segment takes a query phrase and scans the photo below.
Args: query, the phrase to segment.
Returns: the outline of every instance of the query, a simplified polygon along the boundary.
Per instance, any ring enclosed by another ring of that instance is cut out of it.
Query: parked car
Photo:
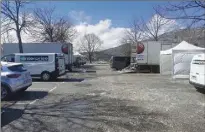
[[[16,53],[12,54],[6,55],[1,58],[1,61],[22,63],[30,73],[32,77],[40,77],[42,80],[47,81],[51,80],[52,79],[56,79],[56,78],[65,74],[66,74],[65,61],[65,59],[64,54],[56,53]]]
[[[204,89],[205,91],[205,54],[197,54],[199,55],[195,55],[192,60],[190,68],[190,73],[189,82],[198,89]]]
[[[1,100],[7,99],[11,94],[16,92],[19,91],[24,91],[29,87],[32,85],[32,79],[30,74],[29,71],[27,71],[23,65],[24,64],[18,63],[13,63],[5,62],[1,62]]]

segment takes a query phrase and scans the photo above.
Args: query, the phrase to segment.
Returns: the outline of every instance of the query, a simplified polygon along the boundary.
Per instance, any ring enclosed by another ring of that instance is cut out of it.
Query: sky
[[[31,8],[30,9],[38,7],[55,7],[56,13],[56,14],[71,17],[69,18],[74,19],[74,23],[78,25],[79,21],[80,13],[82,14],[81,17],[85,16],[84,21],[86,17],[87,17],[89,24],[95,24],[102,20],[108,19],[112,20],[112,26],[115,27],[129,27],[129,21],[130,21],[135,17],[141,17],[143,16],[145,20],[149,19],[154,12],[153,7],[163,4],[167,3],[168,2],[160,1],[109,1],[98,1],[100,2],[94,1],[75,1],[77,2],[71,1],[38,1],[30,4],[27,8]],[[75,18],[71,15],[73,15],[72,12],[76,12],[75,16],[78,21],[75,21]]]
[[[101,49],[105,49],[115,47],[120,45],[120,40],[124,35],[125,30],[129,30],[131,21],[135,18],[143,17],[146,21],[154,19],[154,11],[153,7],[155,7],[158,5],[162,5],[168,3],[165,1],[103,1],[98,1],[100,2],[94,1],[37,1],[29,3],[25,7],[25,9],[32,13],[32,9],[37,8],[44,8],[55,7],[55,15],[57,20],[59,16],[65,16],[69,17],[72,22],[79,33],[76,39],[73,41],[74,47],[77,51],[79,39],[86,33],[94,33],[99,36],[100,39],[104,42],[101,47]],[[32,38],[23,33],[23,42],[31,42]],[[180,25],[174,20],[173,25],[165,27],[164,31],[173,26],[174,25]],[[12,33],[14,37],[16,33]]]

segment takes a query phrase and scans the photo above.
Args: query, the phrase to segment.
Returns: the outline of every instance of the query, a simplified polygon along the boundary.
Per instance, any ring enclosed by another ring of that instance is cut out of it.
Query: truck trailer
[[[174,43],[170,43],[161,41],[142,41],[135,45],[135,49],[133,50],[132,48],[132,51],[136,51],[131,53],[131,58],[132,58],[131,62],[134,63],[136,63],[139,71],[143,71],[150,72],[159,73],[160,71],[160,51],[163,50],[169,49],[173,47]],[[135,59],[135,60],[133,59],[134,57]]]
[[[23,43],[23,52],[26,53],[60,53],[64,54],[65,58],[65,65],[67,70],[72,71],[73,59],[73,45],[70,43],[63,43],[53,42],[49,42],[47,43]],[[19,53],[19,48],[18,43],[3,43],[2,48],[3,46],[3,56],[10,54],[17,53]]]

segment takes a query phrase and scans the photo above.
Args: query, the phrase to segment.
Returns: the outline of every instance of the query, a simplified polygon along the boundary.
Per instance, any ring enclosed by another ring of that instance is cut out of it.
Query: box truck
[[[138,70],[141,71],[145,71],[150,72],[159,73],[160,69],[159,70],[160,60],[160,51],[163,50],[170,49],[175,44],[171,43],[167,43],[160,41],[143,41],[136,44],[136,60],[135,62],[138,66]],[[132,55],[130,56],[133,56],[133,52]]]
[[[47,43],[23,43],[23,52],[26,53],[59,53],[64,54],[65,60],[65,64],[67,70],[72,71],[73,59],[73,45],[70,43],[63,43],[53,42],[49,42]],[[15,53],[19,53],[19,50],[18,43],[3,43],[3,56]]]

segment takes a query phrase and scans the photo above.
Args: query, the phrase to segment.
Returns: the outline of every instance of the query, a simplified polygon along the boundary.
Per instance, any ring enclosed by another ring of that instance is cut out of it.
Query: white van
[[[202,88],[204,88],[205,90],[205,54],[198,54],[194,56],[191,63],[190,70],[190,75],[189,80],[190,84],[194,85],[197,89]]]
[[[60,76],[65,74],[66,73],[65,64],[65,59],[63,54],[57,53],[13,53],[15,54],[10,54],[2,57],[1,60],[7,62],[13,62],[22,63],[25,67],[30,73],[32,77],[41,77],[42,80],[47,81],[51,79],[55,79]]]
[[[23,43],[23,49],[24,53],[60,53],[64,54],[65,60],[66,69],[69,69],[67,70],[72,71],[73,59],[73,44],[69,43],[51,42],[46,42],[44,43]],[[2,55],[6,55],[14,53],[19,53],[19,44],[17,43],[3,43],[2,47],[3,47]]]

